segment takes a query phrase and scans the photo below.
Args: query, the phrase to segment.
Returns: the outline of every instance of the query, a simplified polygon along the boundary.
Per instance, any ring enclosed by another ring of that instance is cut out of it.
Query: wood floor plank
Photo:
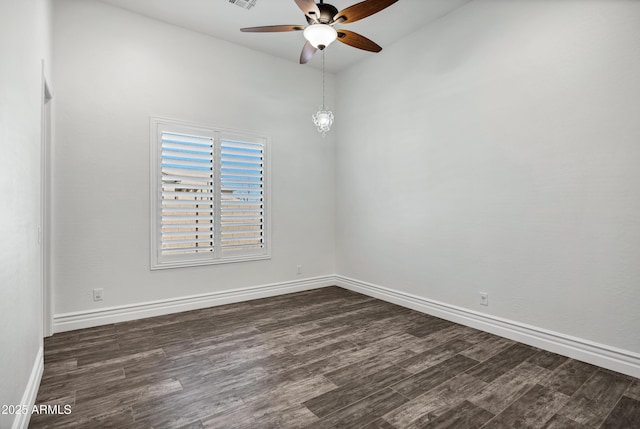
[[[314,349],[311,349],[299,354],[293,355],[297,361],[301,364],[333,357],[342,352],[350,352],[362,349],[362,347],[358,346],[351,342],[346,340],[340,340],[339,342],[327,344]]]
[[[155,330],[152,334],[143,338],[119,338],[117,341],[120,352],[130,354],[148,351],[170,345],[178,345],[185,346],[188,344],[192,343],[192,339],[188,331],[180,332],[168,332],[156,333]]]
[[[413,336],[411,340],[405,343],[404,346],[417,353],[421,353],[456,339],[466,340],[462,336],[465,331],[460,325],[453,325],[437,331],[423,337],[417,337]]]
[[[460,373],[478,364],[477,361],[461,355],[456,355],[449,359],[410,376],[410,377],[391,386],[391,388],[409,399],[413,399],[458,375]]]
[[[516,343],[478,365],[468,371],[469,374],[488,382],[492,381],[499,377],[529,358],[538,352],[532,347],[522,344]]]
[[[99,368],[111,365],[123,364],[149,358],[150,357],[164,354],[163,348],[157,348],[155,349],[134,353],[129,353],[118,350],[119,351],[103,351],[93,354],[89,357],[83,356],[79,358],[79,367],[88,368]]]
[[[337,428],[346,429],[356,428],[373,422],[386,413],[400,406],[408,400],[390,389],[385,389],[345,407],[308,426],[311,429]]]
[[[427,320],[415,327],[406,332],[417,337],[424,337],[440,330],[450,327],[454,325],[453,323],[446,320],[433,317]]]
[[[176,359],[171,359],[164,357],[155,357],[142,362],[138,362],[130,364],[125,364],[125,373],[128,383],[136,383],[141,380],[148,383],[156,382],[168,378],[176,379],[180,382],[183,388],[191,383],[197,383],[215,375],[225,374],[224,370],[220,371],[210,361],[199,356],[195,356]]]
[[[370,344],[341,351],[330,356],[317,360],[310,359],[307,363],[291,365],[294,370],[304,370],[314,374],[326,374],[334,371],[338,371],[345,367],[356,364],[360,362],[390,353],[395,356],[397,352],[398,361],[402,361],[416,354],[408,350],[404,350],[391,338],[388,337]],[[345,376],[341,384],[345,384],[348,376]],[[285,367],[284,372],[288,371]]]
[[[640,380],[636,379],[637,380],[634,380],[625,393],[625,396],[627,396],[633,399],[639,400],[640,402]]]
[[[66,374],[77,369],[77,358],[69,358],[64,360],[59,360],[55,362],[48,362],[44,365],[44,369],[42,379],[45,380],[57,376],[61,374]]]
[[[638,425],[639,380],[408,309],[336,287],[331,287],[56,334],[45,339],[44,370],[36,404],[72,406],[71,415],[42,414],[32,416],[30,428],[198,429],[341,428],[397,429],[431,427],[536,427],[576,429]]]
[[[412,351],[404,349],[402,346],[394,349],[373,355],[367,358],[325,373],[324,376],[338,386],[356,382],[364,378],[371,376],[384,368],[405,360],[416,355]]]
[[[55,357],[72,355],[76,356],[82,353],[91,353],[97,350],[103,350],[107,348],[117,350],[118,348],[115,339],[115,335],[111,334],[107,336],[92,337],[84,339],[80,339],[81,335],[79,334],[75,336],[71,337],[70,336],[68,341],[62,340],[56,343],[48,342],[49,346],[45,350],[45,357]]]
[[[351,312],[351,310],[339,315],[335,314],[329,317],[317,321],[318,324],[322,326],[331,327],[340,326],[351,327],[355,330],[362,326],[375,321],[383,319],[389,316],[390,308],[386,305],[367,304],[368,306]]]
[[[597,370],[594,375],[585,382],[558,413],[588,427],[598,428],[603,422],[618,402],[631,383],[629,377],[601,370]]]
[[[489,338],[487,341],[481,342],[459,353],[477,361],[482,362],[492,357],[515,344],[514,341],[505,338],[493,336]]]
[[[561,365],[569,360],[569,358],[547,351],[542,350],[527,360],[534,364],[549,370],[554,370]]]
[[[586,363],[571,359],[568,359],[567,361],[556,368],[547,380],[542,381],[542,384],[551,387],[555,390],[569,396],[573,395],[593,374],[597,369],[597,367]]]
[[[602,425],[600,429],[638,428],[640,428],[640,401],[631,398],[626,396],[623,396],[611,412]]]
[[[483,429],[503,429],[524,428],[537,429],[543,427],[545,423],[553,417],[557,412],[567,401],[569,397],[561,393],[540,385],[536,384],[483,427]]]
[[[543,429],[587,429],[587,427],[568,418],[560,415],[556,413],[543,427]]]
[[[218,429],[222,428],[229,429],[250,429],[259,427],[258,423],[251,410],[250,406],[241,403],[237,408],[230,410],[224,410],[219,412],[215,412],[210,415],[205,417],[201,420],[202,424],[205,429]]]
[[[154,398],[132,405],[134,421],[144,425],[148,428],[161,429],[174,429],[181,428],[187,425],[202,425],[201,419],[212,414],[228,412],[244,405],[244,401],[238,396],[233,394],[221,395],[214,391],[215,386],[211,385],[211,391],[189,392],[188,395],[182,394],[159,398]]]
[[[475,345],[481,343],[488,341],[494,340],[497,338],[502,338],[493,334],[486,332],[481,331],[477,329],[465,326],[459,325],[453,325],[457,327],[460,334],[459,338],[471,343]]]
[[[350,404],[357,402],[378,391],[410,376],[411,374],[401,368],[394,366],[389,366],[373,374],[360,377],[358,380],[347,383],[334,389],[303,402],[304,405],[319,417],[324,417]]]
[[[344,328],[344,329],[332,332],[327,334],[306,339],[298,339],[298,341],[285,347],[284,350],[295,355],[301,354],[312,351],[326,345],[334,344],[340,341],[349,341],[353,343],[354,334],[352,328]]]
[[[285,379],[279,380],[272,378],[267,379],[262,387],[248,395],[243,395],[244,402],[268,402],[272,397],[278,403],[286,404],[288,408],[292,404],[303,404],[307,401],[314,399],[335,391],[338,387],[319,374],[311,377]]]
[[[312,321],[326,326],[337,325],[343,326],[348,325],[349,321],[363,320],[364,318],[372,316],[388,310],[384,309],[384,306],[376,302],[366,301],[349,304],[332,307],[326,307],[316,311],[309,311],[290,317],[283,318],[276,322],[258,325],[258,329],[264,332],[294,326],[300,323],[304,323]],[[335,311],[340,308],[339,312]]]
[[[442,362],[467,349],[473,345],[466,341],[458,339],[454,339],[450,341],[428,350],[406,360],[398,363],[398,366],[405,368],[408,372],[416,373]]]
[[[446,412],[421,427],[432,429],[458,429],[462,428],[469,429],[473,429],[486,428],[485,423],[492,419],[495,415],[467,401],[463,401],[458,405],[451,408]],[[512,426],[508,429],[511,429],[519,426]]]
[[[310,411],[305,407],[298,404],[285,407],[262,406],[259,410],[253,412],[253,417],[256,423],[251,429],[258,427],[289,428],[300,428],[307,427],[318,422],[318,418]]]
[[[89,388],[102,385],[104,383],[122,380],[126,377],[123,365],[113,365],[103,367],[99,372],[92,368],[81,368],[69,371],[66,373],[49,377],[40,389],[40,393],[61,392],[67,391],[70,392],[75,392],[76,390]]]
[[[50,363],[68,360],[74,358],[81,362],[86,358],[90,359],[95,356],[101,357],[106,353],[117,353],[119,350],[119,346],[113,338],[108,339],[102,339],[92,340],[87,344],[77,344],[61,347],[54,350],[47,350],[45,347],[44,358],[45,363]]]
[[[53,391],[42,392],[38,392],[35,404],[58,405],[62,407],[68,405],[75,406],[75,391],[51,390]]]
[[[465,373],[461,373],[452,379],[421,395],[385,414],[383,417],[389,423],[398,428],[415,427],[420,427],[425,425],[450,409],[464,401],[467,397],[477,392],[487,385],[487,383],[470,375]]]
[[[140,381],[131,385],[127,383],[125,388],[120,381],[95,386],[91,388],[82,389],[76,392],[76,406],[87,409],[92,409],[98,407],[110,408],[112,407],[129,406],[138,400],[145,400],[156,397],[165,396],[177,392],[182,391],[182,386],[178,380],[174,379],[167,379],[162,381],[149,383],[145,381]]]
[[[130,378],[134,378],[147,375],[161,373],[174,377],[186,373],[191,373],[198,372],[201,366],[209,366],[213,367],[210,360],[205,357],[197,355],[187,356],[176,358],[170,358],[163,354],[153,354],[144,359],[139,359],[122,363],[126,377]]]
[[[468,397],[469,401],[497,415],[509,406],[512,402],[517,400],[536,384],[548,377],[550,371],[527,362],[523,362],[519,366],[504,374],[490,383],[480,391]]]
[[[402,336],[404,341],[416,341],[419,339],[406,333],[406,325],[408,325],[401,315],[397,315],[392,313],[389,313],[380,318],[372,320],[369,323],[357,326],[349,325],[353,333],[353,341],[360,345],[365,344],[390,336]]]
[[[222,412],[217,411],[213,414],[202,419],[204,428],[242,428],[251,429],[261,427],[287,427],[291,428],[307,426],[319,420],[312,412],[298,402],[299,397],[309,397],[315,387],[314,382],[287,386],[282,386],[270,394],[265,391],[260,395],[245,399],[240,407]],[[318,379],[315,384],[321,383],[320,392],[325,391],[328,385]]]
[[[397,429],[392,425],[382,418],[378,418],[378,419],[365,425],[360,429]]]

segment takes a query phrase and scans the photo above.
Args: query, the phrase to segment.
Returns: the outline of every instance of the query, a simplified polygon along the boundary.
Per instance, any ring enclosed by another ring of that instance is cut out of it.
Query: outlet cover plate
[[[480,293],[480,305],[488,306],[488,293]]]

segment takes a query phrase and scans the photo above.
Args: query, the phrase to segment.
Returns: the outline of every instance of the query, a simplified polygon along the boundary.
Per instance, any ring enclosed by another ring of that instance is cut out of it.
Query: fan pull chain
[[[323,96],[322,105],[322,109],[324,110],[326,109],[325,100],[325,54],[324,50],[321,51],[322,57],[322,98]]]

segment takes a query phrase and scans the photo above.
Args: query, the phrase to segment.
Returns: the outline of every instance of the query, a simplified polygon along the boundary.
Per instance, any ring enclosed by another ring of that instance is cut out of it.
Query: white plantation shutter
[[[254,136],[157,118],[152,118],[152,247],[152,269],[165,268],[258,259],[269,257],[267,242],[266,167],[266,139]]]
[[[220,206],[221,215],[220,230],[222,251],[263,249],[264,245],[264,144],[222,138],[220,146],[220,154],[221,166],[220,170],[221,192]]]
[[[213,138],[209,137],[167,132],[162,132],[161,143],[161,164],[162,168],[161,189],[162,208],[161,213],[161,255],[209,252],[214,251],[214,200],[213,173],[214,167]]]

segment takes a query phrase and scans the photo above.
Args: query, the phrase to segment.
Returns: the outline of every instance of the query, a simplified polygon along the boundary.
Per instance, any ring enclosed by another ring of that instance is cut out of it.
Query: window
[[[266,157],[267,138],[240,132],[234,132],[217,128],[158,118],[151,118],[151,219],[151,269],[157,269],[241,261],[269,258]]]

